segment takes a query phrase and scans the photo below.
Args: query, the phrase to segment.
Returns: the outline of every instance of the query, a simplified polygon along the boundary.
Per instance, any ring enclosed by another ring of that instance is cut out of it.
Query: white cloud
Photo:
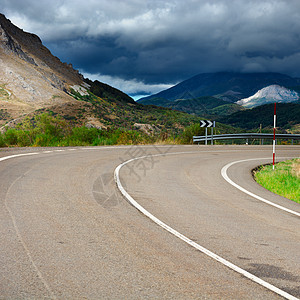
[[[122,91],[129,95],[135,97],[133,98],[137,98],[140,96],[148,95],[156,93],[169,88],[175,84],[147,84],[143,82],[136,80],[137,79],[131,80],[124,80],[124,79],[107,75],[97,74],[92,74],[81,71],[84,77],[94,81],[95,80],[105,83]]]

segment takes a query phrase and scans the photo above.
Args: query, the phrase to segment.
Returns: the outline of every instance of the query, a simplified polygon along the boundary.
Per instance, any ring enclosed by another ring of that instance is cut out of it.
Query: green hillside
[[[218,119],[219,122],[246,129],[250,130],[259,128],[261,123],[263,128],[270,127],[270,129],[273,125],[274,113],[274,104],[267,104],[243,111],[236,112],[229,116]],[[277,109],[277,127],[280,127],[282,129],[289,129],[294,126],[300,123],[300,104],[296,103],[289,103],[283,104],[279,103],[276,105]]]
[[[81,96],[75,93],[74,97],[78,100],[84,101],[91,105],[93,112],[96,116],[106,127],[110,127],[128,129],[134,129],[136,123],[141,124],[149,124],[154,126],[159,130],[166,129],[178,132],[185,127],[197,122],[199,122],[200,118],[193,115],[173,110],[169,108],[159,107],[152,105],[143,105],[136,102],[127,95],[120,91],[97,81],[94,82],[88,81],[91,86],[89,96]]]
[[[85,79],[85,82],[89,84],[90,86],[90,92],[99,97],[117,102],[128,103],[136,104],[135,103],[133,99],[123,92],[113,87],[98,81],[99,80],[94,81],[88,80],[90,79]]]
[[[192,99],[178,99],[173,101],[160,98],[155,98],[143,101],[143,105],[150,104],[170,108],[176,110],[185,112],[190,114],[194,114],[199,116],[206,117],[214,118],[214,116],[225,116],[244,109],[243,107],[233,103],[228,102],[218,98],[210,96],[205,96]]]

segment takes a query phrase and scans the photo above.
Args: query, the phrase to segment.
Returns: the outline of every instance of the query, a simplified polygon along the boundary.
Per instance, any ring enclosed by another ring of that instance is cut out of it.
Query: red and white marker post
[[[275,146],[276,142],[275,138],[276,124],[276,101],[274,104],[274,122],[273,137],[273,171],[275,168]]]

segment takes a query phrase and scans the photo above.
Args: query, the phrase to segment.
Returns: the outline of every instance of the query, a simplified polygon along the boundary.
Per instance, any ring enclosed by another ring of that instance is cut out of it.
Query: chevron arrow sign
[[[213,122],[209,120],[200,120],[200,127],[214,127],[214,122]]]

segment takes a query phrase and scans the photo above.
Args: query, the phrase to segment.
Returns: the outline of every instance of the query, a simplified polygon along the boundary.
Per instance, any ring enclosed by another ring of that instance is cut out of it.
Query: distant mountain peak
[[[199,74],[176,85],[168,89],[153,95],[139,99],[139,102],[143,104],[153,104],[152,98],[157,104],[157,99],[162,99],[170,101],[174,101],[178,99],[191,99],[206,96],[213,96],[229,102],[234,102],[249,97],[259,90],[270,85],[279,85],[287,87],[294,86],[300,86],[300,78],[293,78],[287,75],[278,73],[245,73],[223,72],[218,72],[216,73],[207,73]]]
[[[250,108],[264,104],[273,103],[275,102],[280,103],[287,103],[294,102],[299,100],[299,96],[297,92],[278,85],[270,85],[260,90],[254,94],[254,95],[247,98],[242,99],[236,102],[236,103],[245,107]]]

